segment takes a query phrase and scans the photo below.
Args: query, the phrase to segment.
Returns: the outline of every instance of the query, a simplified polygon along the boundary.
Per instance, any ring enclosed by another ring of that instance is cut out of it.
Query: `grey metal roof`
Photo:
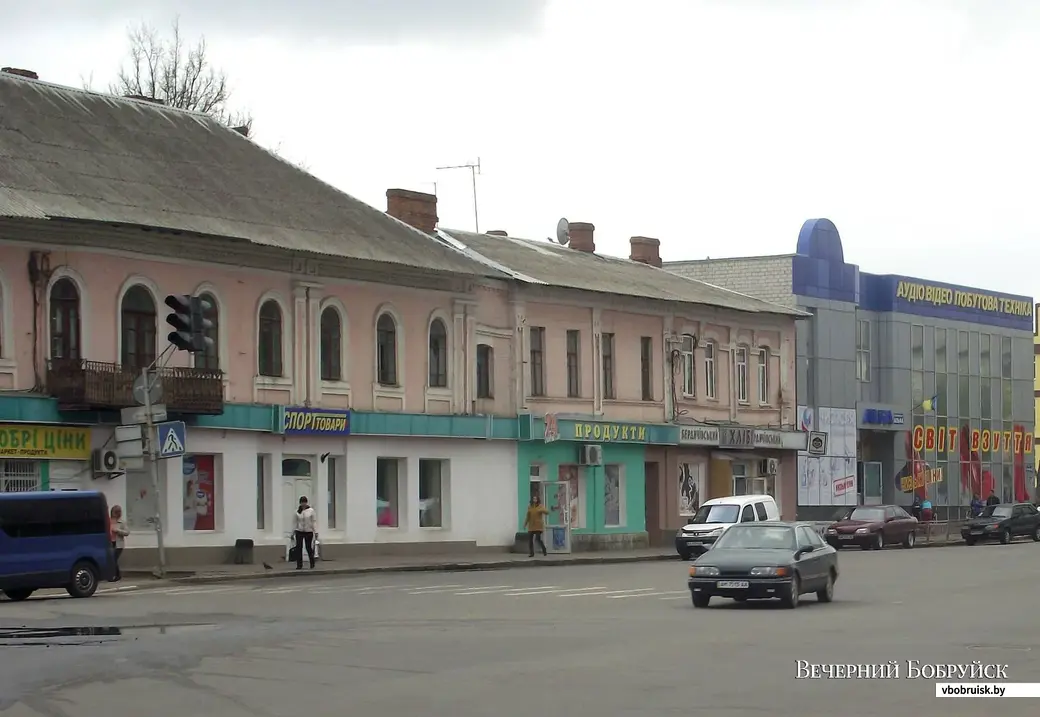
[[[471,256],[480,255],[493,267],[511,270],[515,277],[522,281],[603,293],[610,293],[650,299],[712,306],[747,312],[768,313],[792,316],[806,316],[804,312],[773,303],[627,259],[583,252],[548,242],[481,234],[457,230],[441,230],[471,250]]]
[[[274,248],[470,275],[500,275],[444,243],[409,226],[313,177],[209,117],[152,103],[62,87],[0,72],[0,216],[33,219],[66,219],[142,226],[242,240]]]

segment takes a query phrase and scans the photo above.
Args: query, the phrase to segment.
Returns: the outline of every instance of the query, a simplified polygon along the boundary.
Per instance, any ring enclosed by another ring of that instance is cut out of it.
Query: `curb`
[[[300,571],[284,570],[267,572],[185,576],[159,580],[136,587],[138,591],[167,584],[192,585],[265,580],[285,580],[309,578],[329,578],[381,574],[429,572],[472,572],[504,570],[514,568],[557,567],[578,565],[617,564],[644,562],[673,561],[678,560],[678,555],[662,554],[634,556],[594,556],[545,561],[534,560],[528,561],[517,559],[476,562],[462,562],[334,568],[320,568]],[[151,578],[147,572],[136,575],[124,572],[124,580]]]

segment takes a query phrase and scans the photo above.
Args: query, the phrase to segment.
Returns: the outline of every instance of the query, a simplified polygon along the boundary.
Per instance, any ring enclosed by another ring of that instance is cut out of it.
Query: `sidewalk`
[[[613,564],[673,560],[679,560],[673,547],[643,550],[591,552],[531,558],[524,554],[507,553],[397,557],[377,557],[330,561],[319,561],[314,569],[295,570],[295,565],[281,561],[271,564],[270,571],[262,565],[218,565],[168,569],[166,582],[181,584],[200,584],[265,579],[283,579],[346,576],[384,573],[485,571],[515,568],[599,564]],[[142,587],[154,586],[160,583],[152,574],[151,570],[127,569],[123,571],[124,581],[134,581]]]

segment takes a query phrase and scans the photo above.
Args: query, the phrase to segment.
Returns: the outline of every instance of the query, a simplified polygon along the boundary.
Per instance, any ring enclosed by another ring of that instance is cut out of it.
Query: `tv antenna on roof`
[[[475,225],[475,232],[479,234],[479,219],[477,197],[477,189],[476,176],[481,173],[481,167],[480,158],[478,157],[475,163],[470,163],[459,165],[445,166],[437,167],[436,170],[465,169],[469,169],[471,172],[472,184],[473,202]]]
[[[550,243],[554,241],[562,246],[567,246],[570,240],[569,231],[569,221],[565,218],[561,218],[557,224],[555,240],[550,237],[549,239]]]

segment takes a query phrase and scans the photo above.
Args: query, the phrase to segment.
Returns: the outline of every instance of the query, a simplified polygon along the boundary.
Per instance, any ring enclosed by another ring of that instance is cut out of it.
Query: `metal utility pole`
[[[155,444],[155,425],[152,413],[151,391],[154,385],[152,381],[158,381],[158,375],[150,371],[152,366],[142,369],[143,392],[145,415],[145,426],[144,443],[145,453],[149,466],[155,502],[154,527],[156,532],[158,553],[158,567],[156,572],[158,579],[164,579],[166,574],[166,558],[164,544],[164,534],[161,516],[162,511],[158,469],[158,457]]]
[[[481,167],[479,156],[475,163],[471,163],[459,165],[437,167],[436,170],[469,169],[471,173],[475,230],[479,234],[479,220],[476,176],[480,173]]]

